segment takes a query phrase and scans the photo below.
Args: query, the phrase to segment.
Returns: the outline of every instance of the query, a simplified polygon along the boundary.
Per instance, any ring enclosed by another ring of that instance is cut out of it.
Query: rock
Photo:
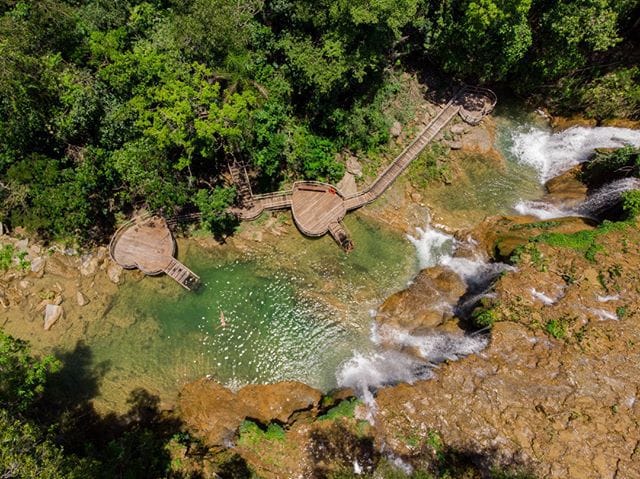
[[[23,239],[16,241],[14,245],[15,249],[20,252],[25,252],[28,250],[28,246],[29,240],[27,239]]]
[[[346,163],[346,167],[347,171],[348,172],[359,178],[360,177],[362,176],[362,168],[360,164],[356,158],[352,156],[347,159]]]
[[[481,125],[474,128],[467,134],[461,138],[461,145],[463,150],[485,154],[491,152],[493,149],[493,139],[491,133]]]
[[[20,288],[25,289],[27,289],[34,284],[29,281],[25,280],[21,280],[19,283]]]
[[[414,203],[421,204],[423,198],[421,194],[417,192],[414,192],[410,194],[411,198]]]
[[[220,445],[232,439],[242,421],[247,418],[257,421],[264,425],[275,421],[285,424],[290,424],[304,415],[311,415],[317,412],[317,408],[321,398],[321,393],[307,385],[297,382],[285,382],[263,385],[249,385],[235,393],[215,382],[205,378],[186,385],[180,393],[179,404],[181,415],[187,425],[194,430],[211,446]]]
[[[314,410],[320,402],[321,394],[318,390],[299,382],[290,381],[273,384],[249,385],[239,390],[236,397],[247,406],[247,410],[253,410],[251,417],[264,424],[275,421],[286,424],[292,423],[297,414]]]
[[[115,262],[110,262],[107,268],[107,275],[111,282],[116,283],[114,284],[119,284],[121,279],[121,275],[123,271],[123,268]]]
[[[29,254],[33,256],[34,257],[39,256],[42,250],[42,248],[38,245],[34,244],[29,247]]]
[[[86,255],[82,257],[82,262],[80,266],[80,273],[84,276],[89,276],[94,274],[97,272],[99,265],[99,260],[96,256],[92,255]]]
[[[35,273],[36,275],[40,275],[44,273],[45,268],[46,264],[46,260],[42,257],[37,257],[30,261],[32,262],[31,263],[30,268],[32,273]]]
[[[182,389],[179,399],[179,406],[181,417],[187,425],[199,435],[209,446],[221,445],[233,439],[237,429],[247,415],[247,411],[244,404],[237,400],[236,396],[232,391],[213,381],[206,379],[202,379],[188,384]]]
[[[348,196],[357,193],[357,186],[356,182],[355,177],[352,173],[346,172],[344,176],[336,186],[343,195]]]
[[[587,186],[579,180],[582,164],[577,166],[560,175],[553,178],[546,182],[545,187],[548,193],[543,199],[543,201],[560,204],[566,207],[575,205],[585,200],[588,190]]]
[[[64,312],[62,306],[54,304],[47,304],[45,309],[44,322],[44,329],[48,331],[61,317],[63,317]]]
[[[46,262],[45,270],[47,274],[58,276],[68,279],[72,279],[77,277],[77,267],[73,258],[57,255],[50,256]]]
[[[463,145],[461,141],[457,140],[451,140],[453,141],[448,141],[447,144],[451,150],[459,150],[463,148]]]
[[[390,132],[391,136],[395,137],[399,137],[402,132],[402,126],[400,122],[396,120],[397,121],[394,121],[390,129]]]
[[[76,295],[77,303],[80,307],[84,306],[90,302],[82,292],[78,291]]]
[[[412,285],[408,288],[393,295],[386,300],[380,308],[376,320],[379,324],[402,328],[411,331],[421,328],[432,328],[440,325],[452,315],[452,307],[465,292],[466,286],[457,274],[446,268],[439,266],[431,268],[427,268],[421,271],[415,279]],[[429,297],[429,301],[424,300]]]
[[[454,135],[461,135],[467,132],[468,128],[463,124],[459,123],[454,125],[450,128],[450,132]]]

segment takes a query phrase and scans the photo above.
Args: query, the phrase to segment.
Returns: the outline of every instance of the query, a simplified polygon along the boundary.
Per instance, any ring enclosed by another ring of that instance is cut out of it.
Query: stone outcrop
[[[452,313],[451,307],[466,290],[466,286],[459,276],[448,268],[440,267],[435,267],[422,270],[410,286],[406,289],[395,294],[388,298],[379,309],[376,319],[377,322],[383,325],[393,326],[412,331],[421,328],[432,328],[438,326],[451,317]]]
[[[377,396],[376,436],[378,441],[409,460],[416,453],[403,437],[427,438],[429,431],[438,431],[446,444],[457,450],[467,451],[488,464],[518,465],[538,477],[567,478],[640,477],[640,291],[637,287],[640,264],[640,249],[627,246],[640,244],[638,224],[597,236],[601,247],[593,262],[586,258],[582,250],[536,243],[537,255],[523,254],[516,270],[507,274],[496,282],[492,310],[497,322],[493,327],[491,344],[481,353],[439,368],[436,379],[412,384],[404,384],[380,390]]]
[[[187,425],[196,432],[211,446],[222,445],[232,440],[241,422],[247,418],[265,424],[276,422],[283,424],[290,424],[306,414],[311,415],[317,408],[321,398],[321,393],[307,385],[297,382],[284,382],[273,384],[246,386],[235,393],[216,382],[205,378],[186,385],[180,393],[179,404],[181,415]]]

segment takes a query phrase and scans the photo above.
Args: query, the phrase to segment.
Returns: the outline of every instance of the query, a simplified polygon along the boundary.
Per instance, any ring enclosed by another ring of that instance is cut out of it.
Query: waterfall
[[[517,132],[512,136],[513,144],[509,150],[519,162],[532,166],[537,171],[539,179],[542,183],[568,170],[572,167],[589,159],[595,148],[614,148],[629,144],[640,148],[640,131],[625,128],[603,127],[590,128],[586,127],[575,127],[555,133],[536,127],[530,127],[526,130]]]
[[[357,352],[340,366],[336,374],[338,386],[352,389],[369,407],[369,420],[372,421],[375,410],[374,392],[381,387],[402,382],[412,383],[418,380],[433,378],[433,370],[436,365],[444,361],[453,361],[465,356],[479,352],[488,345],[488,338],[481,334],[466,335],[437,332],[421,335],[414,335],[404,330],[384,326],[380,327],[374,324],[371,334],[371,341],[380,348],[377,351],[365,354]],[[402,350],[411,347],[415,352],[415,356]]]
[[[455,252],[462,246],[469,246],[473,249],[473,243],[463,243],[452,236],[427,224],[424,228],[417,228],[417,236],[407,235],[408,240],[415,246],[420,268],[422,269],[439,265],[451,269],[464,281],[471,290],[477,292],[483,289],[503,271],[512,269],[512,267],[503,263],[491,263],[477,251],[471,258],[455,256]]]
[[[516,204],[514,208],[520,215],[530,215],[544,220],[572,216],[577,216],[597,219],[598,216],[602,214],[612,205],[620,200],[624,192],[635,189],[640,189],[640,179],[634,178],[625,178],[613,181],[603,186],[587,197],[582,203],[569,207],[564,207],[561,205],[556,205],[543,201],[521,201]]]

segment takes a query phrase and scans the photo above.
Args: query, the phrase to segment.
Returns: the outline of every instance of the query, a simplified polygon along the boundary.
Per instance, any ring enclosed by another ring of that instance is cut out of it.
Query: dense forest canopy
[[[253,166],[265,187],[276,187],[285,177],[337,180],[345,169],[335,156],[342,150],[365,154],[386,145],[390,123],[382,108],[398,87],[393,74],[408,69],[459,81],[496,85],[524,96],[541,95],[549,107],[564,113],[576,111],[600,120],[612,117],[640,118],[640,96],[637,41],[640,28],[640,3],[636,0],[262,0],[46,0],[30,1],[0,0],[0,221],[36,231],[46,237],[98,240],[111,230],[118,216],[140,205],[173,213],[182,209],[199,209],[212,229],[228,226],[226,207],[234,201],[235,193],[220,177],[230,159],[240,159]]]

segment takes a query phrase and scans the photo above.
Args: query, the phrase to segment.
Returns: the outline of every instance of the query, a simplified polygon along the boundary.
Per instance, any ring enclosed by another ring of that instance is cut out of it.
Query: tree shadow
[[[310,435],[310,440],[308,448],[311,462],[314,466],[312,474],[312,478],[323,479],[328,478],[346,471],[353,471],[356,463],[363,474],[370,474],[374,472],[381,456],[380,452],[375,448],[373,438],[368,436],[359,436],[341,422],[337,422],[327,429],[316,429]]]
[[[535,477],[530,464],[520,455],[507,456],[496,448],[474,448],[470,446],[459,448],[444,445],[438,435],[430,436],[417,446],[410,455],[391,454],[385,447],[376,447],[373,437],[359,434],[344,423],[334,423],[329,428],[317,429],[312,432],[308,449],[310,462],[314,465],[311,477],[320,479],[387,477],[401,479],[429,477],[434,478],[448,478],[483,479],[487,477],[509,479],[531,479]]]
[[[197,443],[185,433],[182,421],[170,411],[162,411],[159,397],[139,387],[130,392],[127,402],[128,410],[122,414],[113,413],[101,414],[94,407],[93,400],[99,393],[100,385],[110,366],[108,362],[94,364],[91,347],[79,341],[72,351],[55,353],[62,362],[62,369],[50,378],[49,386],[33,411],[33,419],[54,432],[55,442],[62,446],[66,452],[99,464],[100,477],[109,478],[201,478],[199,471],[179,473],[172,470],[171,446],[182,448],[184,455],[203,455],[201,448],[191,446]]]

